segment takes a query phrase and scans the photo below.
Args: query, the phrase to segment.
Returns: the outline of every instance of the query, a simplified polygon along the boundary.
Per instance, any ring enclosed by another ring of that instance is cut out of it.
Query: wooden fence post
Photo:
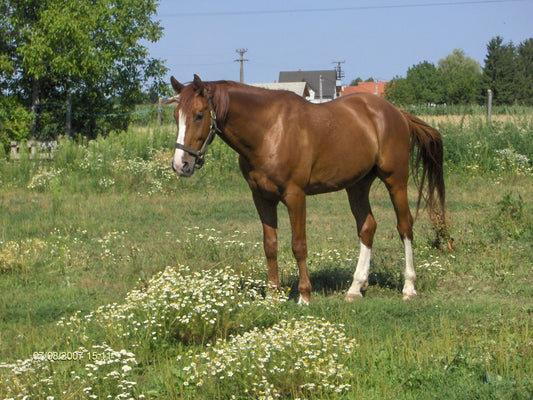
[[[66,127],[65,133],[68,139],[71,137],[71,113],[72,103],[71,94],[69,93],[67,94],[66,113]]]
[[[487,92],[488,97],[487,100],[487,124],[489,125],[491,124],[492,108],[493,93],[491,89],[488,89]]]
[[[158,100],[158,124],[159,128],[161,128],[162,122],[162,97],[160,96]]]

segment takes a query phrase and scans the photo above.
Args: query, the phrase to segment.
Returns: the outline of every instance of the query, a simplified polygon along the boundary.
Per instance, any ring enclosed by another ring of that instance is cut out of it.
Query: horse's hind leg
[[[386,185],[397,216],[397,229],[404,244],[405,254],[405,271],[404,276],[405,280],[403,290],[403,299],[406,300],[417,296],[414,285],[416,278],[416,274],[414,268],[412,244],[413,236],[413,219],[409,209],[407,191],[407,174],[393,174],[383,180]]]
[[[347,301],[353,301],[362,298],[361,289],[365,289],[368,284],[368,278],[370,265],[371,251],[373,240],[377,225],[372,213],[369,201],[369,191],[375,176],[371,175],[366,177],[363,181],[359,182],[355,185],[346,189],[349,199],[351,210],[356,220],[359,239],[360,239],[360,253],[352,284],[347,293],[345,299]]]

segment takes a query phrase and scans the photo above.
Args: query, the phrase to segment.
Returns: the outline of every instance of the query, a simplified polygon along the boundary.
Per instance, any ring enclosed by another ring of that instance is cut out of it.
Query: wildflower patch
[[[137,383],[132,378],[133,370],[137,364],[135,354],[124,349],[118,351],[105,344],[87,347],[80,347],[76,350],[71,352],[35,352],[30,358],[12,363],[0,363],[0,378],[7,383],[6,388],[5,398],[48,399],[75,398],[86,399],[110,398],[123,399],[133,398]]]
[[[353,375],[344,364],[358,345],[355,340],[346,337],[343,325],[330,323],[324,319],[308,316],[287,320],[283,320],[269,328],[263,330],[256,327],[251,331],[235,336],[227,342],[220,342],[200,354],[189,353],[188,358],[189,363],[183,370],[188,376],[184,383],[185,386],[200,392],[208,397],[212,395],[219,398],[263,398],[267,399],[280,398],[322,398],[326,396],[347,391],[350,387],[349,382]],[[237,394],[233,389],[237,387],[242,388]],[[220,393],[225,389],[228,393]]]
[[[9,241],[6,243],[0,240],[0,274],[23,271],[27,270],[35,261],[47,247],[47,244],[39,239],[36,238],[32,239],[26,239],[19,242],[15,241]]]
[[[152,278],[144,288],[135,289],[128,293],[123,304],[108,304],[85,316],[78,312],[68,319],[62,318],[58,324],[69,327],[72,333],[85,335],[88,328],[96,326],[105,330],[108,336],[132,339],[136,341],[145,341],[149,339],[152,343],[171,342],[176,340],[186,343],[204,343],[225,337],[230,331],[245,329],[246,315],[254,314],[254,319],[261,315],[272,313],[286,297],[282,294],[267,294],[267,288],[264,282],[237,275],[231,267],[192,273],[188,267],[182,266],[177,268],[169,267]]]

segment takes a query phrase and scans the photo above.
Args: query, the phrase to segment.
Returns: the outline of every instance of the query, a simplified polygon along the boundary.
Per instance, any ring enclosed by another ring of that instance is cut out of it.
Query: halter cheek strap
[[[208,145],[212,142],[214,138],[217,133],[221,133],[221,131],[217,124],[216,116],[209,91],[206,89],[208,100],[208,104],[210,109],[210,113],[211,123],[209,133],[207,138],[200,149],[201,150],[196,150],[192,148],[177,142],[175,144],[175,149],[180,149],[186,152],[195,158],[195,167],[199,169],[204,165],[205,159],[205,155]]]

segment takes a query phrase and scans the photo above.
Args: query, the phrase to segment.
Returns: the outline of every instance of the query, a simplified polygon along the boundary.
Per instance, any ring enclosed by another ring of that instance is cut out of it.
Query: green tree
[[[3,5],[5,13],[0,31],[7,34],[0,44],[0,72],[7,82],[0,88],[5,92],[18,93],[19,100],[37,114],[35,136],[52,137],[64,131],[65,112],[58,112],[57,105],[65,104],[69,95],[72,99],[72,123],[74,131],[90,137],[126,127],[129,119],[127,114],[131,112],[145,82],[154,81],[156,85],[163,85],[161,79],[166,70],[161,60],[150,58],[147,50],[140,42],[144,40],[155,41],[161,36],[162,28],[151,19],[157,10],[158,0],[81,0],[75,1],[53,0],[8,0]]]
[[[442,75],[435,65],[427,61],[414,65],[408,69],[406,78],[395,78],[385,87],[385,95],[387,99],[399,104],[438,104],[442,103],[443,97],[443,82]]]
[[[475,103],[478,91],[482,70],[478,62],[473,59],[466,56],[463,50],[459,49],[455,49],[453,53],[438,61],[438,69],[442,75],[442,79],[444,92],[444,102],[448,104],[470,104]]]
[[[8,9],[6,3],[2,2],[0,5],[0,90],[5,89],[6,77],[11,74],[13,69],[11,61],[8,55],[10,47],[8,31]]]
[[[502,37],[498,36],[491,40],[487,46],[487,54],[483,71],[482,82],[482,96],[484,96],[487,89],[491,89],[494,94],[494,104],[512,104],[516,102],[518,90],[518,86],[516,78],[516,49],[512,42],[504,45]]]
[[[363,79],[359,77],[351,81],[350,86],[357,86],[359,83],[364,82],[375,82],[374,78],[370,77],[363,81]]]
[[[1,149],[0,154],[4,154],[10,152],[10,141],[23,141],[28,138],[33,120],[33,117],[29,111],[20,105],[15,98],[11,96],[12,97],[0,97],[0,147],[3,147],[3,152]]]
[[[384,94],[385,98],[390,101],[396,104],[401,105],[405,105],[414,104],[415,102],[411,85],[409,83],[406,78],[396,76],[390,81],[385,85]]]
[[[530,38],[519,45],[517,51],[517,60],[516,64],[517,70],[518,96],[517,94],[518,101],[522,104],[530,106],[533,105],[533,38]]]
[[[443,97],[443,81],[441,73],[435,66],[435,65],[427,61],[424,61],[408,69],[406,79],[411,83],[414,99],[417,104],[438,104],[442,103]]]

